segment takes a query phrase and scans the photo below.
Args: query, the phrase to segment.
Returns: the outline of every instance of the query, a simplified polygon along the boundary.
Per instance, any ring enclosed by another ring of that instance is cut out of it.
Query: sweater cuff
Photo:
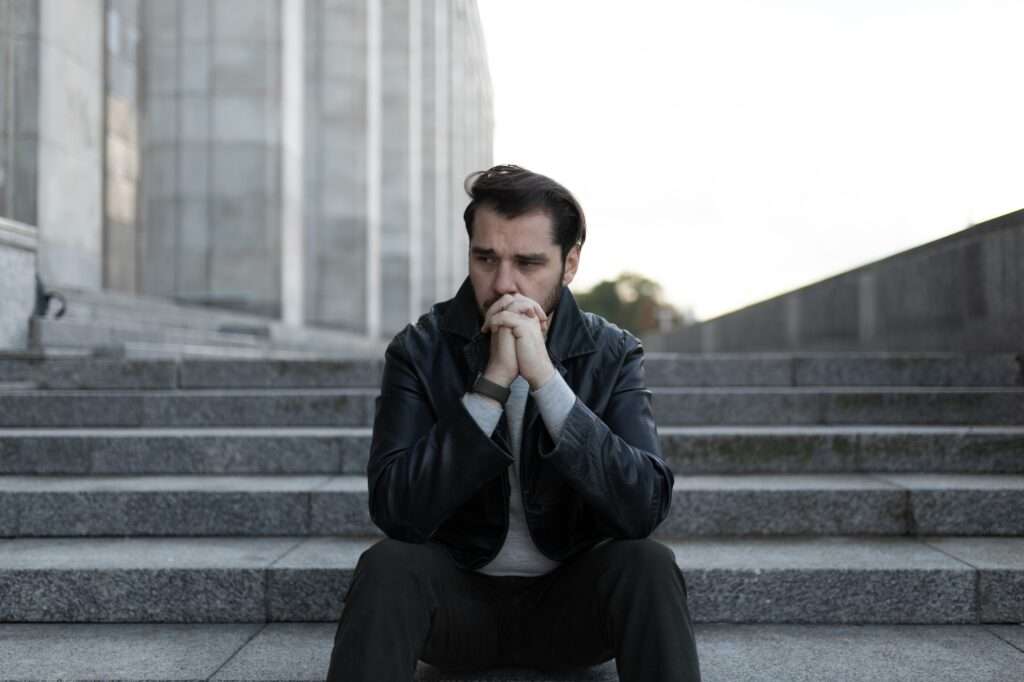
[[[492,436],[501,417],[503,409],[479,394],[469,392],[463,395],[462,400],[466,409],[480,428],[488,437]]]
[[[531,395],[536,402],[538,410],[553,440],[557,442],[564,423],[576,401],[576,395],[560,373],[556,370],[551,378],[535,391],[531,391]]]

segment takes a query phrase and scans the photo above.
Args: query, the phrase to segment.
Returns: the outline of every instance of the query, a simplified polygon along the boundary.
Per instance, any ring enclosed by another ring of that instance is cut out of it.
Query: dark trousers
[[[586,551],[547,574],[535,577],[490,576],[458,568],[442,546],[435,543],[411,544],[388,538],[378,542],[360,555],[334,640],[327,682],[411,682],[419,659],[443,669],[463,671],[508,666],[551,668],[594,665],[615,658],[620,680],[627,682],[699,682],[700,673],[684,578],[670,548],[652,539],[612,540]]]

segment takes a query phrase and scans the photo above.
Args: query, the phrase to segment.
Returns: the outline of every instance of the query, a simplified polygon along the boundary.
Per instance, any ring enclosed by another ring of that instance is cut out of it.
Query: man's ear
[[[575,276],[579,265],[580,253],[580,246],[577,244],[572,247],[566,257],[564,272],[562,282],[563,285],[568,286]]]

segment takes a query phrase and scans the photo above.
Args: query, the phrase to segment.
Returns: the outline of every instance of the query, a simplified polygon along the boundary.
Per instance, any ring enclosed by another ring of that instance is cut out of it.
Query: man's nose
[[[517,293],[517,286],[515,281],[513,268],[510,263],[503,263],[498,266],[494,285],[496,292],[502,295],[507,294],[513,294]]]

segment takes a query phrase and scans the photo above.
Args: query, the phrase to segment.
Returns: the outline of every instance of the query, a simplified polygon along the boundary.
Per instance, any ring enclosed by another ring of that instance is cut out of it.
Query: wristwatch
[[[502,386],[485,378],[482,373],[478,373],[476,378],[472,387],[472,392],[479,393],[498,401],[504,406],[511,392],[510,388]]]

